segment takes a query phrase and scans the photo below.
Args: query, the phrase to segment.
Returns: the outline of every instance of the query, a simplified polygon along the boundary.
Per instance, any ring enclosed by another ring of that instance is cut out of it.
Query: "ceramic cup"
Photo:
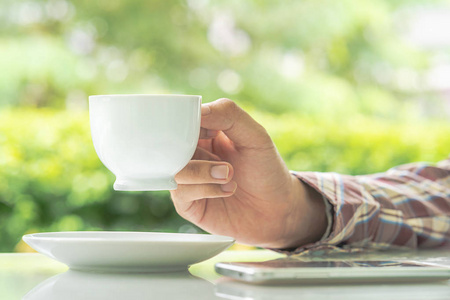
[[[187,95],[98,95],[89,97],[89,108],[91,131],[94,146],[98,156],[102,162],[116,177],[114,185],[114,190],[131,191],[172,190],[177,188],[177,184],[174,179],[175,174],[185,167],[191,158],[196,148],[199,136],[201,115],[201,96]]]

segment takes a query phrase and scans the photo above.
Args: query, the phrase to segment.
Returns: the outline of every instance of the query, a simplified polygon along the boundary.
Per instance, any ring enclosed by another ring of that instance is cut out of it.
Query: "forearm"
[[[312,187],[328,199],[333,208],[333,227],[330,235],[316,244],[305,244],[297,250],[326,245],[353,248],[389,248],[398,246],[411,248],[422,247],[436,247],[450,241],[450,161],[446,160],[436,166],[424,165],[407,165],[392,169],[384,173],[362,176],[349,176],[332,173],[295,173],[298,178]]]

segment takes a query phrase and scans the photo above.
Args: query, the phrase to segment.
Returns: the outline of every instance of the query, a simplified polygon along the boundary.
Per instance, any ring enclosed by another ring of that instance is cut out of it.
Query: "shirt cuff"
[[[325,211],[328,224],[324,234],[323,235],[319,241],[323,241],[328,238],[331,232],[333,223],[333,207],[326,197],[325,198],[322,194],[322,198],[324,202],[325,207]]]
[[[328,223],[325,231],[321,239],[315,242],[303,245],[299,245],[297,248],[291,249],[270,249],[272,250],[289,255],[306,255],[318,253],[339,252],[350,252],[349,250],[343,249],[334,241],[335,239],[336,232],[340,232],[343,226],[342,222],[339,218],[340,215],[336,215],[336,204],[331,194],[327,194],[325,186],[326,186],[332,181],[328,180],[318,180],[321,176],[318,177],[316,172],[298,172],[292,171],[290,172],[305,184],[317,191],[321,195],[325,205],[325,212]],[[355,252],[358,250],[353,248],[351,252]]]

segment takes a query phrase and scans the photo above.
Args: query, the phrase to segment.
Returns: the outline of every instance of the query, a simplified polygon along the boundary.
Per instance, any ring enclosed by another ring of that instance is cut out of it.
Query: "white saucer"
[[[186,270],[191,265],[203,261],[216,255],[226,249],[234,243],[234,239],[230,237],[202,234],[188,234],[140,232],[94,231],[81,231],[77,232],[55,232],[23,235],[23,240],[35,250],[67,265],[72,269],[89,271],[126,272],[165,272]]]

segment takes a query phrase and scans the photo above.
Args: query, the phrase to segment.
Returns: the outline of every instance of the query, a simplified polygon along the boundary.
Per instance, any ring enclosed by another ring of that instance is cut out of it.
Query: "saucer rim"
[[[22,240],[48,240],[70,242],[88,241],[89,242],[103,242],[122,243],[126,242],[139,243],[217,243],[234,243],[235,239],[229,236],[208,234],[188,233],[176,233],[154,232],[124,231],[62,231],[58,232],[43,232],[26,234],[22,236]],[[137,239],[132,237],[124,238],[117,238],[111,239],[106,236],[102,237],[84,237],[80,236],[76,237],[64,236],[59,236],[57,235],[70,234],[106,234],[104,235],[112,234],[147,234],[150,236],[163,235],[192,236],[206,238],[203,240],[155,240],[144,238],[139,238]]]

